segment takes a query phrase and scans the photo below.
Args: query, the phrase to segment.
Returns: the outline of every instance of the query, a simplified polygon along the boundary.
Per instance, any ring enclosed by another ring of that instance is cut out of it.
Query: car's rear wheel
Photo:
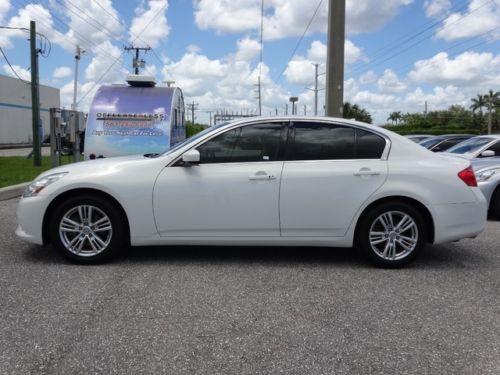
[[[81,263],[96,263],[108,258],[125,245],[126,234],[124,220],[120,211],[112,203],[98,196],[83,196],[69,199],[57,206],[52,215],[50,223],[50,234],[53,245],[68,258]]]
[[[500,220],[500,186],[496,188],[496,189],[492,196],[490,203],[490,210],[492,214],[495,218]]]
[[[359,248],[369,260],[379,266],[386,267],[400,267],[407,264],[413,260],[424,246],[426,237],[425,224],[420,212],[412,206],[403,202],[389,202],[374,207],[367,212],[361,220],[358,228],[356,241]]]

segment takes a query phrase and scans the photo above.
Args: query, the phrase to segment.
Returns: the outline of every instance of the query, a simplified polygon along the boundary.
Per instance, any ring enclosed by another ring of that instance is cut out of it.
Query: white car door
[[[387,162],[381,157],[387,146],[385,138],[367,131],[348,126],[309,122],[295,122],[292,131],[293,135],[282,175],[280,199],[280,212],[282,236],[329,236],[344,236],[355,214],[366,200],[383,184],[387,176]]]
[[[195,148],[200,152],[200,163],[189,167],[180,162],[165,168],[160,174],[154,187],[153,198],[154,214],[158,231],[161,236],[202,237],[213,236],[279,236],[279,187],[283,164],[284,139],[287,128],[283,123],[268,122],[254,124],[232,129],[218,135]]]

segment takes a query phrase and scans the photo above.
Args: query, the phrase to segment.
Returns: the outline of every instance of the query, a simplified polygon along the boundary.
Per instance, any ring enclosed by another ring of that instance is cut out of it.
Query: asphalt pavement
[[[0,201],[0,374],[368,374],[500,374],[500,222],[489,221],[485,232],[477,239],[437,246],[428,246],[412,267],[396,270],[374,269],[350,249],[173,247],[128,249],[111,263],[97,266],[78,266],[65,261],[49,246],[45,248],[24,243],[14,236],[16,199]]]

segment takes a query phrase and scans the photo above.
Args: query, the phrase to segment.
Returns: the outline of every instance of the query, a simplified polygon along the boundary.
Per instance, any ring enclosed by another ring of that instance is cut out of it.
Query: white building
[[[22,145],[32,143],[31,85],[16,78],[0,75],[0,146]],[[44,135],[48,135],[50,130],[49,108],[60,108],[60,90],[49,86],[40,85],[40,115],[42,123]]]

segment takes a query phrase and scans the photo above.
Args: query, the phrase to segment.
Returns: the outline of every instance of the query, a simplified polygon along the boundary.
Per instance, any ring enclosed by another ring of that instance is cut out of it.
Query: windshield
[[[476,138],[471,138],[456,145],[447,150],[446,152],[460,154],[471,153],[476,151],[493,140],[493,138],[483,137],[474,137]]]
[[[419,142],[420,145],[428,149],[432,147],[437,144],[443,140],[442,138],[432,138]]]

